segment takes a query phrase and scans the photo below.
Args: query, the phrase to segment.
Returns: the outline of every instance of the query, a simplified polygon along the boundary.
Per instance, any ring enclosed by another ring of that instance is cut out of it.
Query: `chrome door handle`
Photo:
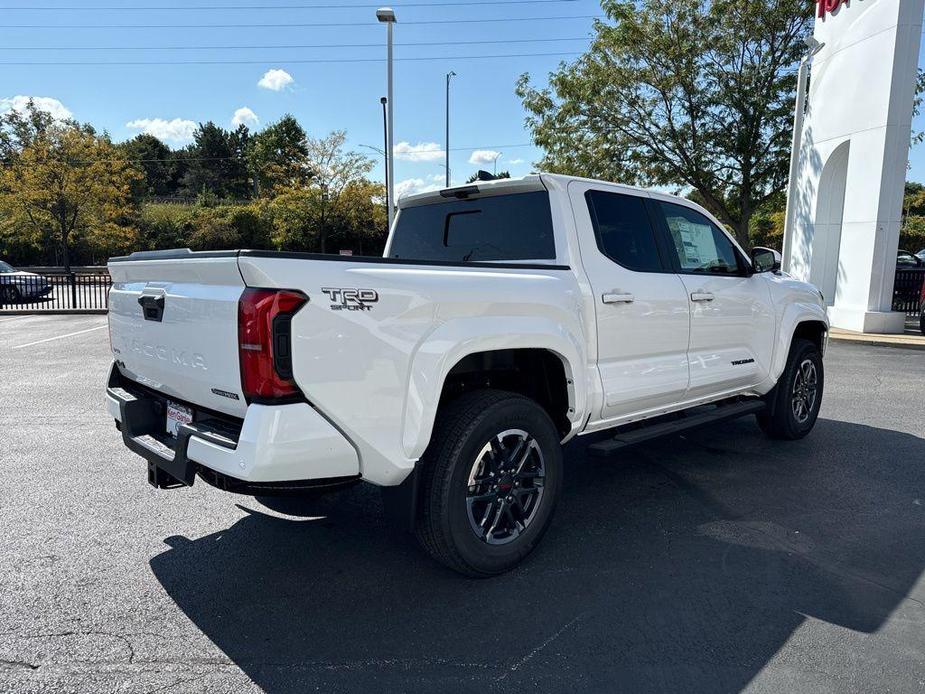
[[[604,293],[602,296],[602,300],[604,304],[627,303],[632,303],[635,298],[633,294],[627,293]]]
[[[700,291],[696,291],[691,293],[690,297],[691,301],[698,302],[706,302],[713,301],[715,298],[714,294],[710,292]]]

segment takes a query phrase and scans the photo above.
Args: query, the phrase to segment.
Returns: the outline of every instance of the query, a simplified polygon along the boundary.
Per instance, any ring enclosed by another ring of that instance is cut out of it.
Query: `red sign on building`
[[[833,12],[842,4],[847,4],[850,0],[817,0],[818,13],[817,17],[824,19],[827,14]]]

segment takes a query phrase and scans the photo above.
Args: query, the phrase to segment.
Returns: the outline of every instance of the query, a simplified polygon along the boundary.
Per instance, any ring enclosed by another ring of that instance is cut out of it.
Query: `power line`
[[[182,149],[174,151],[181,156],[168,159],[159,158],[141,159],[120,158],[116,159],[76,160],[67,161],[55,160],[41,162],[46,163],[76,165],[100,163],[130,163],[134,164],[147,163],[179,164],[193,162],[243,161],[243,157],[192,157],[182,156]],[[535,143],[521,143],[519,144],[495,145],[485,145],[450,148],[450,151],[472,151],[482,149],[509,149],[529,147],[534,147]]]
[[[287,23],[274,23],[252,24],[248,23],[226,24],[84,24],[77,25],[69,24],[16,24],[0,25],[0,29],[174,29],[201,28],[210,29],[233,28],[294,28],[379,26],[379,22],[343,22],[321,23]],[[401,22],[402,26],[417,25],[467,24],[576,20],[581,19],[604,19],[605,15],[568,15],[562,16],[466,19],[443,20],[418,20]]]
[[[158,65],[263,65],[268,63],[281,64],[353,63],[386,62],[385,58],[325,58],[319,59],[209,60],[155,61],[71,61],[67,62],[55,61],[0,61],[0,66],[133,66]],[[529,53],[461,56],[456,55],[419,57],[396,57],[395,61],[473,60],[530,57],[556,57],[581,55],[581,52],[551,52],[547,53]]]
[[[47,6],[36,7],[32,6],[18,6],[0,7],[4,11],[156,11],[160,10],[171,11],[246,10],[271,10],[358,9],[374,9],[380,6],[375,4],[293,4],[289,5],[177,5],[151,6],[136,6],[132,7],[104,5],[77,7]],[[394,5],[393,9],[468,6],[526,5],[531,4],[573,3],[579,0],[451,0],[446,2],[413,2]]]
[[[354,43],[290,44],[244,45],[182,46],[57,46],[0,46],[0,51],[6,50],[41,51],[45,50],[64,51],[151,50],[188,50],[192,51],[205,50],[238,50],[285,49],[344,48],[382,48],[382,41],[370,43]],[[395,43],[395,47],[407,47],[496,44],[584,41],[591,38],[590,36],[577,37],[488,40],[411,42]]]

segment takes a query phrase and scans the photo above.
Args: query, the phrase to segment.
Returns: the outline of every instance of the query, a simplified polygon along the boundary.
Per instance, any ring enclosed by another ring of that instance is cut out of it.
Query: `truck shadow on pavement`
[[[740,691],[777,655],[797,689],[839,689],[850,669],[852,686],[862,691],[888,688],[891,664],[906,677],[897,688],[911,687],[921,673],[908,661],[915,649],[817,624],[790,640],[801,624],[820,621],[869,635],[895,613],[911,634],[923,634],[925,605],[909,595],[925,564],[925,440],[912,435],[831,420],[820,420],[812,436],[800,442],[768,442],[749,419],[655,443],[603,461],[585,456],[585,440],[568,445],[567,484],[552,526],[540,548],[519,568],[506,576],[480,581],[464,579],[440,567],[384,525],[377,491],[360,485],[320,504],[322,518],[282,517],[244,496],[239,501],[250,513],[226,530],[192,541],[182,537],[166,538],[170,549],[150,561],[156,577],[188,617],[260,687],[269,692],[336,691],[470,691],[532,687],[542,691]]]

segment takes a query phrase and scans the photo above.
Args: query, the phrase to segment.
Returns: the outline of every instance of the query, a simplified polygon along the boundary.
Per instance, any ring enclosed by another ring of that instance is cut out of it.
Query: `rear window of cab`
[[[389,257],[399,259],[456,262],[539,260],[552,260],[556,257],[549,197],[546,191],[527,192],[448,201],[409,207],[401,210],[392,236]]]

